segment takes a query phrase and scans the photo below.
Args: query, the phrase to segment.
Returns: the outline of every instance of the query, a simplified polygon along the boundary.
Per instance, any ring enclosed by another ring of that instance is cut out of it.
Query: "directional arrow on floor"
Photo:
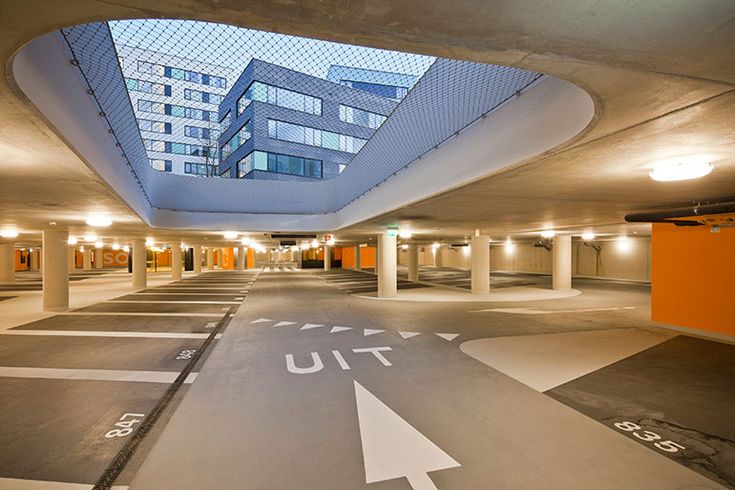
[[[330,331],[330,333],[334,333],[348,330],[352,329],[352,327],[336,326],[334,326]]]
[[[438,333],[435,334],[445,340],[452,342],[451,341],[460,335],[458,334]]]
[[[364,336],[368,336],[373,335],[384,332],[386,331],[383,329],[369,329],[365,328],[364,331]]]
[[[281,321],[278,323],[273,325],[273,327],[277,327],[293,325],[297,323],[296,322],[288,321]]]
[[[398,331],[399,335],[404,339],[407,339],[416,336],[420,335],[420,332],[408,332]]]
[[[322,324],[317,324],[305,323],[301,328],[301,330],[311,329],[315,328],[324,327],[324,325]]]
[[[372,483],[406,477],[413,490],[438,490],[427,473],[435,471],[457,467],[461,465],[356,381],[354,381],[355,395],[363,454],[366,483]]]
[[[271,322],[275,320],[265,318],[261,318],[251,322],[251,324],[255,324],[262,323]]]

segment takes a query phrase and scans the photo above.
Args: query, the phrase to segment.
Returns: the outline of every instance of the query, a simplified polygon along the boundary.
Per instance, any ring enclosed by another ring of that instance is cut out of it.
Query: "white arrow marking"
[[[436,334],[436,335],[446,340],[451,342],[454,339],[460,335],[458,334],[457,334],[437,333]]]
[[[288,321],[282,321],[274,325],[273,326],[273,327],[277,327],[293,325],[297,323],[296,322]]]
[[[383,329],[366,329],[368,328],[364,329],[364,336],[368,336],[384,332],[386,331]]]
[[[330,333],[334,333],[338,332],[352,329],[352,327],[336,326],[334,326],[330,331]]]
[[[420,335],[420,333],[418,332],[406,332],[398,331],[399,335],[404,339],[407,339],[416,336]]]
[[[300,330],[312,329],[315,328],[324,327],[324,325],[322,324],[315,324],[307,323],[302,326]]]
[[[251,322],[251,324],[255,324],[262,323],[271,322],[275,320],[265,318],[261,318]]]
[[[596,312],[607,311],[632,310],[636,307],[632,307],[618,307],[600,308],[578,309],[556,310],[545,310],[526,308],[501,308],[477,310],[472,312],[485,312],[506,313],[513,314],[536,315],[543,314],[566,313]]]
[[[235,297],[235,300],[240,300],[240,301],[244,300],[244,297]]]
[[[385,481],[405,477],[414,490],[438,490],[427,473],[435,471],[457,467],[461,465],[397,414],[389,407],[354,380],[355,395],[363,454],[366,483]]]

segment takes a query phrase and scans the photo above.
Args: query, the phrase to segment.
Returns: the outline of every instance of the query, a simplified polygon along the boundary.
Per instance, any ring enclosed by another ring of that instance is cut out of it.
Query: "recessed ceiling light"
[[[233,240],[238,238],[238,233],[234,231],[225,231],[223,234],[224,238],[229,240]]]
[[[86,221],[87,225],[94,227],[108,227],[112,224],[112,220],[105,216],[98,215],[94,215],[88,217]]]
[[[151,237],[147,237],[146,242],[145,240],[145,245],[149,247],[153,246],[155,243],[153,238]]]
[[[593,232],[589,231],[584,231],[581,236],[583,240],[587,241],[594,240],[595,236],[596,236]]]
[[[0,237],[5,238],[14,238],[18,236],[19,232],[15,229],[6,229],[0,231]]]
[[[553,238],[555,235],[555,231],[553,230],[545,230],[540,233],[541,237],[548,239]]]
[[[409,247],[409,245],[407,244],[402,244],[401,247],[403,250],[407,250]]]
[[[336,241],[333,237],[326,241],[326,243],[329,246],[331,246],[335,245]]]
[[[655,164],[649,175],[654,181],[677,181],[694,179],[703,177],[709,174],[714,168],[713,164],[709,162],[697,161],[669,161]]]
[[[401,229],[399,232],[399,237],[402,239],[409,239],[412,237],[412,233],[410,230],[406,229]]]
[[[249,237],[245,237],[241,239],[241,244],[245,246],[250,246],[251,242],[251,241]]]
[[[98,241],[96,241],[94,245],[95,245],[96,248],[102,248],[104,247],[104,243],[100,240]]]
[[[311,247],[316,248],[320,245],[319,244],[318,240],[314,239],[311,243]]]
[[[97,236],[93,234],[86,234],[88,235],[84,235],[83,240],[86,242],[91,243],[97,241]]]
[[[75,237],[69,237],[67,241],[68,245],[72,245],[72,246],[77,244],[77,238]]]

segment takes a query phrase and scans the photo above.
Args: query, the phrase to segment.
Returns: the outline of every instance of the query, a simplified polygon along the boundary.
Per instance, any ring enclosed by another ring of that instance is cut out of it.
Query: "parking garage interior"
[[[6,69],[0,83],[0,212],[0,489],[488,489],[735,489],[735,197],[735,70],[735,7],[729,2],[617,3],[441,2],[214,2],[38,0],[24,3],[2,1],[0,52]]]

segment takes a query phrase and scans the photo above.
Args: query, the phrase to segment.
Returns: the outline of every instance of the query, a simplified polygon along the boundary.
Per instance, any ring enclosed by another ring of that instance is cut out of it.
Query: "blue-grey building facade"
[[[259,60],[253,58],[219,105],[220,134],[219,141],[220,164],[219,171],[222,177],[253,179],[296,180],[330,179],[340,174],[359,150],[397,105],[396,100],[360,90]]]

